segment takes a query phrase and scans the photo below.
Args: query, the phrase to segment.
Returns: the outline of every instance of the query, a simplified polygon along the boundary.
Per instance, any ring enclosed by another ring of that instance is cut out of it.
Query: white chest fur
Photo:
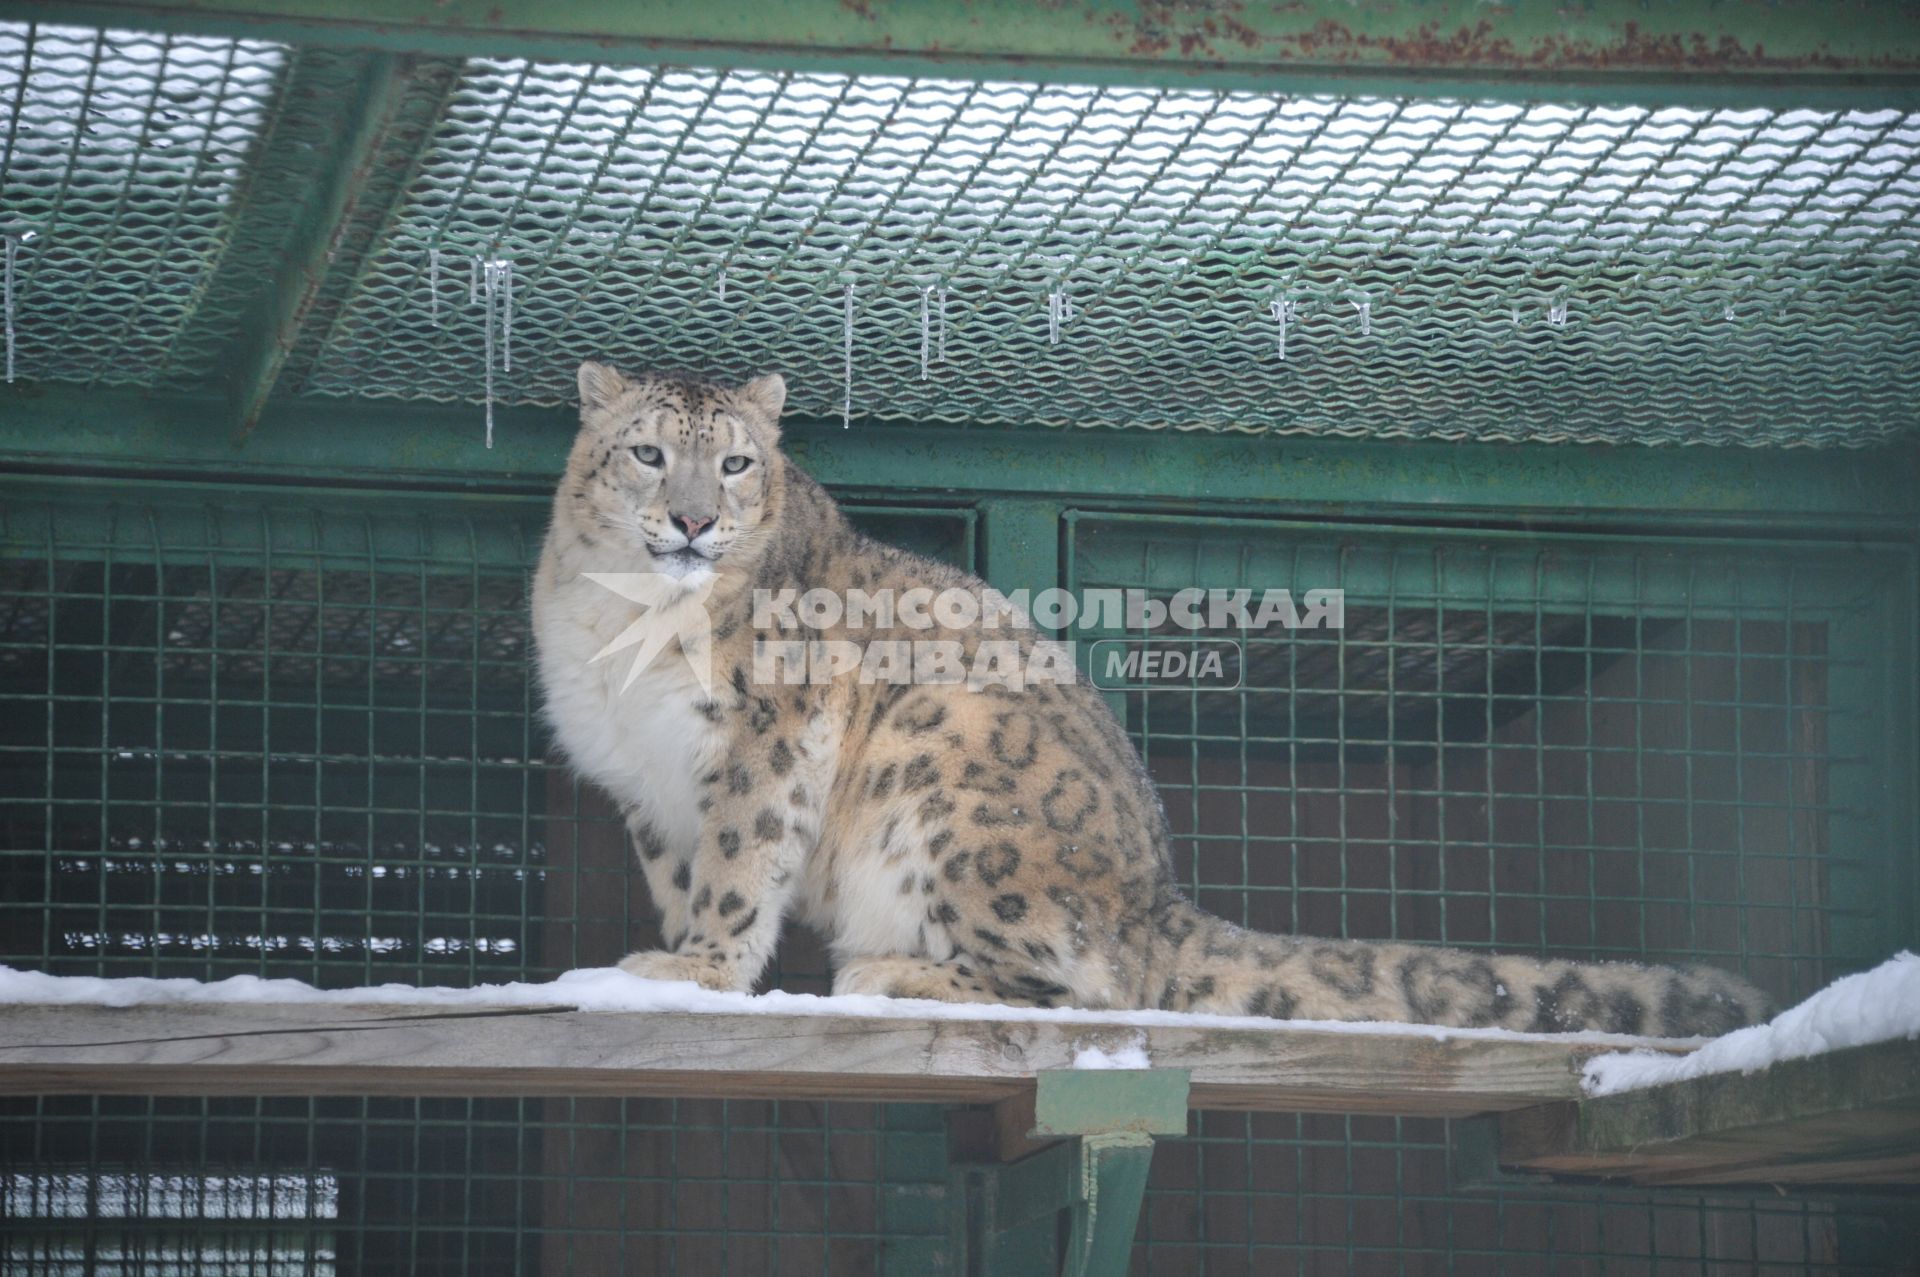
[[[705,697],[687,661],[671,643],[626,687],[635,647],[595,661],[596,655],[639,616],[641,609],[594,582],[574,576],[554,584],[550,577],[535,588],[534,621],[545,713],[570,763],[625,807],[637,809],[674,851],[691,851],[700,827],[697,776],[714,765],[724,745],[718,729],[695,708]]]

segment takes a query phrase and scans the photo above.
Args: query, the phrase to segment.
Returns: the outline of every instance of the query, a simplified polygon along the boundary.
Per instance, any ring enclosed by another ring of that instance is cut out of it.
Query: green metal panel
[[[403,162],[396,174],[391,158],[415,152],[439,116],[446,95],[458,81],[462,62],[408,57],[380,61],[365,52],[293,49],[281,56],[270,112],[245,159],[241,197],[230,204],[227,243],[210,278],[196,285],[197,299],[180,347],[195,354],[177,359],[158,380],[173,387],[205,387],[216,383],[228,401],[239,397],[235,386],[242,369],[258,369],[263,357],[256,344],[276,324],[283,338],[293,322],[274,311],[291,303],[304,315],[327,303],[331,267],[347,268],[371,231],[360,223],[371,217],[376,225],[408,172]],[[350,192],[342,184],[356,166],[340,164],[342,144],[353,134],[353,120],[365,112],[370,67],[397,64],[403,69],[404,97],[385,124],[375,149],[382,162],[359,166]],[[327,196],[351,201],[344,223],[316,205]]]
[[[1187,1131],[1189,1078],[1187,1070],[1127,1069],[1110,1071],[1058,1070],[1038,1074],[1030,1135],[1054,1140],[1010,1164],[960,1165],[951,1170],[952,1195],[964,1201],[964,1257],[951,1271],[973,1274],[1028,1273],[1081,1277],[1115,1277],[1127,1271],[1156,1134],[1182,1135]]]
[[[1323,2],[1167,5],[1129,0],[1089,0],[1037,7],[1012,0],[972,0],[964,6],[888,0],[855,5],[805,0],[771,8],[738,0],[713,5],[681,0],[634,5],[614,0],[398,0],[373,13],[349,0],[16,0],[9,8],[50,21],[151,25],[306,42],[325,41],[439,53],[691,61],[730,66],[1043,77],[1098,83],[1255,88],[1342,83],[1364,86],[1453,85],[1479,93],[1528,94],[1545,85],[1604,98],[1711,100],[1722,83],[1808,101],[1832,101],[1858,84],[1904,83],[1920,66],[1913,6],[1900,0],[1832,5],[1796,0],[1762,6],[1727,6],[1707,0],[1592,0],[1578,7],[1526,1],[1492,7],[1465,0],[1408,0],[1357,7]]]
[[[1072,1136],[1126,1133],[1145,1135],[1180,1135],[1186,1132],[1190,1074],[1186,1070],[1150,1069],[1044,1071],[1037,1077],[1034,1124],[1029,1136]]]

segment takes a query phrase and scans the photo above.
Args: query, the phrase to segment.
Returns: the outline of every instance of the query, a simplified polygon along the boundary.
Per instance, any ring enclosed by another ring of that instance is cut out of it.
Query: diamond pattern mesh
[[[844,407],[850,284],[852,415],[891,420],[1134,426],[1445,438],[1800,444],[1868,443],[1910,427],[1920,235],[1920,115],[1620,108],[1274,96],[500,62],[473,62],[411,188],[310,365],[306,391],[470,401],[486,382],[484,303],[470,300],[469,256],[497,254],[514,262],[511,351],[496,308],[493,387],[502,402],[565,403],[577,356],[736,375],[776,368],[790,376],[797,411],[836,416]],[[1275,301],[1291,304],[1283,355]]]
[[[245,187],[250,150],[271,108],[283,51],[269,44],[2,24],[0,42],[0,232],[19,244],[7,327],[14,343],[15,373],[22,378],[151,385],[178,363],[206,364],[217,352],[185,334],[229,237],[232,209]]]

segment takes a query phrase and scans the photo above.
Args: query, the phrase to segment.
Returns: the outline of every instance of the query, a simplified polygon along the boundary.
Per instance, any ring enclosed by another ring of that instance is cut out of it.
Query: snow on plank
[[[1036,1073],[1099,1061],[1190,1071],[1193,1107],[1453,1116],[1573,1098],[1586,1059],[1607,1049],[1661,1044],[1606,1035],[1538,1035],[1375,1024],[1349,1025],[1137,1012],[1047,1011],[864,999],[717,994],[609,973],[578,973],[548,985],[508,985],[461,991],[386,989],[319,992],[290,981],[73,981],[21,972],[0,972],[0,1094],[603,1095],[995,1102],[1029,1091]]]

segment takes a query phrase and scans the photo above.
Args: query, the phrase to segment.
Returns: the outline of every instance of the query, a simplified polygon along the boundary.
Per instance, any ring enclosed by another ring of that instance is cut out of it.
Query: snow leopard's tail
[[[1771,1013],[1768,997],[1741,977],[1714,968],[1649,966],[1626,962],[1585,963],[1394,942],[1346,941],[1266,934],[1238,928],[1180,899],[1168,903],[1156,929],[1165,948],[1158,967],[1167,972],[1157,1002],[1163,1008],[1298,1019],[1395,1021],[1461,1027],[1493,1027],[1539,1032],[1591,1030],[1659,1036],[1713,1036],[1763,1020]]]

